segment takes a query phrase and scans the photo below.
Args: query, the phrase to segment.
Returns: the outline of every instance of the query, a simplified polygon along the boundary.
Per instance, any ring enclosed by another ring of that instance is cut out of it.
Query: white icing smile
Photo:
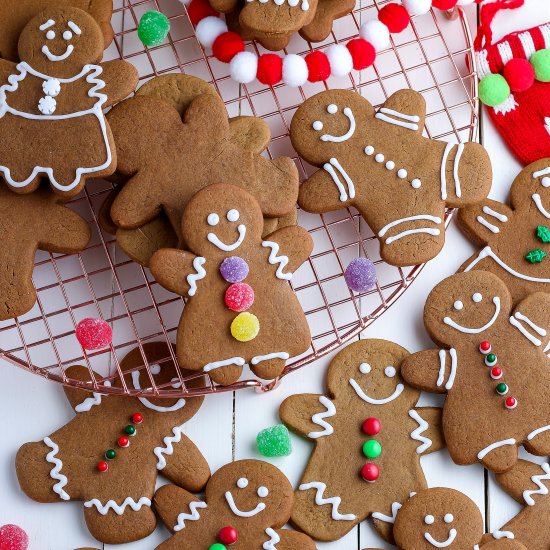
[[[325,134],[321,135],[320,140],[327,142],[333,142],[337,143],[346,141],[352,137],[355,131],[356,125],[353,113],[350,107],[345,107],[343,110],[343,114],[348,118],[349,122],[349,128],[347,132],[340,136],[336,136],[329,134]],[[327,112],[330,114],[335,114],[338,109],[336,105],[332,104],[327,107]],[[319,131],[324,127],[321,121],[314,121],[313,126],[314,130]]]
[[[240,224],[237,229],[239,236],[237,240],[233,243],[228,245],[222,242],[215,233],[212,232],[207,234],[207,239],[218,248],[224,251],[232,251],[237,249],[241,245],[245,238],[246,234],[246,227],[244,224]]]
[[[42,53],[51,61],[55,62],[62,61],[66,59],[73,53],[74,49],[74,45],[68,45],[64,53],[60,55],[56,55],[52,53],[49,49],[47,45],[42,46]]]
[[[465,327],[457,323],[449,317],[444,317],[443,322],[461,332],[471,334],[477,334],[482,332],[486,330],[492,326],[498,317],[500,313],[500,299],[497,295],[493,298],[493,302],[495,305],[495,312],[491,319],[486,324],[481,327],[477,328],[473,328]]]
[[[404,389],[404,385],[400,383],[396,385],[394,392],[388,397],[380,399],[376,399],[371,397],[366,394],[354,378],[349,379],[349,383],[352,387],[357,395],[364,401],[370,404],[377,405],[381,405],[386,404],[398,398]],[[396,376],[396,370],[392,365],[385,368],[385,375],[390,378]],[[359,367],[359,371],[363,374],[369,374],[372,368],[366,363],[362,363]]]
[[[241,511],[236,505],[233,497],[231,491],[226,491],[225,496],[226,500],[232,512],[236,515],[240,517],[250,518],[254,516],[263,511],[266,507],[265,503],[259,502],[254,509],[247,511]]]
[[[439,548],[444,548],[448,546],[453,543],[457,535],[456,529],[452,528],[449,532],[448,538],[444,541],[440,542],[433,538],[431,534],[426,532],[424,534],[425,539],[433,546]]]
[[[139,401],[145,406],[150,409],[160,413],[169,412],[173,412],[178,410],[184,407],[186,403],[185,399],[180,399],[173,405],[169,407],[165,407],[156,405],[147,399],[148,398],[138,397]],[[140,382],[139,381],[140,375],[140,371],[134,371],[131,373],[133,385],[136,390],[141,390]],[[155,373],[153,370],[154,364],[151,368],[152,372]],[[175,386],[173,383],[173,387]]]

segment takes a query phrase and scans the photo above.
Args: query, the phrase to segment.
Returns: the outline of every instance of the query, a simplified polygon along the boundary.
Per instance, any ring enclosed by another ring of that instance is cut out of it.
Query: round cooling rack
[[[147,342],[175,342],[176,329],[185,301],[158,286],[148,270],[131,261],[116,245],[114,237],[99,229],[98,210],[112,188],[112,184],[94,180],[70,205],[90,222],[93,237],[88,248],[76,256],[37,252],[33,277],[38,297],[34,309],[15,320],[0,322],[0,357],[33,373],[64,384],[106,394],[170,398],[230,391],[250,387],[269,391],[280,381],[260,381],[245,369],[241,381],[229,386],[216,386],[206,375],[203,382],[194,380],[204,375],[184,376],[178,365],[179,384],[156,385],[142,348]],[[253,115],[262,117],[271,127],[272,139],[267,153],[271,158],[287,154],[296,160],[302,180],[314,170],[296,156],[287,133],[293,113],[304,100],[326,88],[347,88],[363,95],[375,106],[381,105],[390,94],[405,87],[420,91],[427,101],[426,136],[458,143],[476,138],[478,122],[477,80],[470,33],[466,15],[458,10],[452,13],[432,12],[414,19],[410,27],[398,35],[392,35],[392,46],[378,54],[375,65],[360,72],[295,89],[280,85],[270,88],[257,83],[242,87],[230,79],[228,66],[219,62],[199,46],[183,5],[176,0],[115,0],[113,23],[116,38],[106,52],[105,59],[123,58],[133,63],[140,72],[140,84],[156,75],[178,72],[198,76],[214,85],[227,105],[229,116]],[[315,244],[311,258],[293,275],[292,286],[304,309],[312,334],[311,346],[306,354],[290,360],[281,378],[332,351],[364,330],[398,300],[424,267],[396,268],[381,262],[377,239],[353,208],[319,216],[300,212],[298,222],[310,232]],[[296,35],[286,51],[302,55],[357,36],[361,23],[375,17],[376,11],[388,1],[360,0],[353,13],[335,22],[331,36],[322,43],[311,45]],[[103,317],[113,328],[113,344],[103,350],[84,352],[74,334],[76,324],[85,317]],[[146,50],[137,37],[137,25],[142,14],[152,8],[164,12],[170,19],[172,29],[166,42]],[[356,294],[348,289],[342,273],[351,260],[361,255],[370,258],[376,265],[379,285],[368,293]],[[119,363],[136,345],[141,349],[143,364],[134,368],[146,371],[151,384],[138,390],[127,385]],[[64,369],[77,363],[89,367],[91,383],[67,377]],[[259,54],[265,50],[253,42],[246,46]],[[177,361],[173,351],[163,361]],[[447,212],[447,225],[452,213]]]

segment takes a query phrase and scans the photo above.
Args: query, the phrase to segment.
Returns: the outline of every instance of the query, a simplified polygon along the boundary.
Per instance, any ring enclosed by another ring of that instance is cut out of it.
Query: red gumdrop
[[[323,52],[317,50],[306,55],[305,59],[308,69],[308,80],[311,82],[326,81],[330,76],[331,72],[329,60]]]
[[[225,297],[225,304],[230,310],[238,312],[244,312],[252,306],[254,302],[254,291],[247,283],[234,283],[226,290]]]
[[[213,44],[212,49],[213,55],[219,60],[225,63],[229,63],[235,55],[245,50],[245,44],[242,38],[237,33],[230,31],[223,33],[217,37]]]
[[[362,70],[372,65],[376,58],[376,51],[372,44],[361,38],[357,38],[349,41],[346,45],[352,57],[353,63],[353,68],[356,70]]]
[[[29,545],[29,541],[27,533],[23,529],[16,525],[12,524],[6,524],[0,528],[0,550],[27,550]]]
[[[283,61],[281,57],[272,53],[264,54],[259,57],[257,71],[257,80],[262,83],[268,85],[274,85],[282,80],[282,73]]]
[[[535,81],[535,71],[529,60],[518,58],[513,58],[504,66],[503,75],[512,91],[517,92],[522,92],[532,87]]]
[[[458,0],[432,0],[432,6],[438,9],[443,10],[448,10],[454,8],[458,2]]]
[[[410,22],[410,16],[406,9],[402,5],[393,3],[392,4],[388,4],[381,8],[378,15],[379,20],[388,27],[390,33],[399,33],[406,29]]]
[[[78,340],[82,347],[87,350],[93,350],[103,348],[111,344],[112,340],[112,330],[109,324],[101,318],[86,318],[78,323],[75,333]]]
[[[187,6],[187,10],[189,18],[194,27],[203,19],[209,16],[219,16],[219,12],[214,9],[207,0],[192,0],[190,4]]]
[[[235,543],[238,539],[238,535],[237,531],[234,527],[230,526],[226,526],[221,529],[218,534],[218,538],[221,543],[225,545],[230,545]]]

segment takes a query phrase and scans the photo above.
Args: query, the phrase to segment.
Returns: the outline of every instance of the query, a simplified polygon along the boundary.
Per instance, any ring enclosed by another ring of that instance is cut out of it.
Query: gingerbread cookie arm
[[[16,72],[16,64],[10,61],[0,58],[0,85],[6,84],[10,75]]]
[[[287,529],[275,529],[268,528],[265,535],[269,537],[268,541],[274,545],[269,547],[265,542],[262,548],[275,548],[278,550],[316,550],[315,542],[305,534],[299,532]]]
[[[309,178],[302,183],[299,190],[298,203],[305,211],[315,213],[324,213],[330,211],[337,210],[354,204],[353,198],[355,195],[355,189],[346,181],[349,177],[342,166],[338,162],[338,167],[334,167],[331,163],[326,163],[324,168],[316,172]]]
[[[401,374],[405,381],[415,388],[434,393],[446,393],[452,386],[456,376],[458,365],[456,350],[452,348],[449,350],[435,349],[418,352],[406,357],[402,364],[401,370]]]
[[[288,397],[281,403],[279,411],[279,415],[284,424],[298,434],[309,438],[316,439],[324,435],[329,435],[334,432],[330,421],[332,417],[336,415],[336,408],[333,402],[327,397],[323,395],[311,394],[301,394]]]
[[[299,226],[289,226],[276,231],[266,237],[262,244],[263,247],[270,250],[269,263],[278,265],[277,272],[285,275],[294,273],[307,259],[310,256],[313,249],[313,241],[311,236],[306,230]]]
[[[101,92],[107,94],[107,102],[102,106],[108,107],[120,101],[130,95],[135,89],[139,80],[139,76],[137,70],[133,64],[120,60],[112,60],[100,64],[103,69],[102,78],[105,83],[105,87]]]
[[[517,305],[510,319],[510,323],[521,332],[524,337],[536,347],[541,347],[547,352],[550,338],[550,294],[539,292],[531,294]]]
[[[396,124],[418,134],[422,134],[425,122],[426,110],[426,103],[422,95],[412,90],[400,90],[391,95],[377,112],[375,116],[378,120],[382,120],[391,124]]]
[[[504,473],[498,474],[495,477],[500,486],[513,498],[520,503],[532,506],[539,500],[548,494],[550,486],[550,467],[548,463],[540,465],[532,462],[519,459],[513,468]]]
[[[229,129],[229,121],[225,105],[219,96],[209,95],[200,95],[193,100],[184,115],[183,120],[185,124],[192,128],[193,135],[195,135],[198,149],[202,147],[202,143],[226,139],[230,136]]]
[[[54,203],[48,210],[47,219],[48,223],[38,224],[37,227],[42,229],[42,233],[37,235],[38,241],[38,247],[52,252],[65,253],[69,254],[78,252],[84,249],[87,245],[91,236],[90,228],[87,222],[79,215],[68,208]]]
[[[207,274],[203,266],[206,262],[204,258],[195,256],[189,252],[176,249],[160,249],[152,257],[150,261],[150,269],[158,283],[168,290],[177,294],[193,296],[197,290],[197,282]]]
[[[437,407],[422,407],[413,409],[409,412],[409,416],[415,420],[418,424],[417,428],[411,432],[411,437],[419,441],[419,445],[416,450],[416,453],[426,455],[438,451],[445,447],[445,443],[442,426],[442,409]]]
[[[479,246],[484,246],[491,243],[494,237],[500,232],[500,228],[512,218],[513,212],[507,205],[493,200],[487,200],[480,204],[470,205],[460,209],[458,213],[458,224],[472,242]]]
[[[173,533],[184,529],[188,521],[198,521],[206,507],[206,503],[194,495],[183,489],[174,485],[166,485],[159,488],[156,492],[153,498],[154,507],[158,515],[169,530]]]
[[[253,116],[239,116],[234,118],[230,119],[229,124],[230,139],[234,143],[257,154],[261,153],[268,145],[271,135],[270,128],[264,120]]]
[[[63,387],[65,395],[71,406],[77,413],[89,411],[92,406],[100,404],[102,396],[98,393],[72,387]],[[79,365],[74,365],[65,370],[65,375],[69,378],[85,382],[90,382],[91,380],[90,372],[87,367]],[[100,374],[94,373],[97,380],[101,378]]]

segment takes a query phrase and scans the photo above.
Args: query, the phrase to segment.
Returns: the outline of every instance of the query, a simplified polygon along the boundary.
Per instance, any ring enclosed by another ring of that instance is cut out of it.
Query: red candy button
[[[132,417],[132,422],[136,424],[138,424],[142,423],[143,419],[143,415],[140,413],[135,413]]]
[[[121,447],[126,448],[124,447],[129,447],[130,443],[128,437],[122,436],[118,438],[118,445]]]
[[[237,530],[231,526],[226,526],[219,531],[218,536],[219,541],[223,544],[229,545],[233,544],[237,542],[238,536]]]
[[[512,397],[508,397],[507,399],[506,397],[505,404],[506,408],[510,410],[516,408],[518,403],[516,398]]]
[[[492,379],[494,379],[496,380],[501,378],[503,374],[502,369],[499,367],[493,367],[490,374]]]
[[[97,469],[101,472],[105,472],[108,470],[109,466],[107,462],[103,461],[102,461],[97,464]]]
[[[369,436],[373,436],[379,433],[381,428],[381,424],[378,418],[369,417],[365,420],[362,425],[362,431]]]
[[[486,354],[488,354],[491,350],[491,344],[487,341],[482,341],[479,347],[481,353]]]
[[[361,476],[365,481],[369,482],[373,482],[377,480],[379,476],[379,469],[377,465],[373,463],[366,463],[361,470]]]

